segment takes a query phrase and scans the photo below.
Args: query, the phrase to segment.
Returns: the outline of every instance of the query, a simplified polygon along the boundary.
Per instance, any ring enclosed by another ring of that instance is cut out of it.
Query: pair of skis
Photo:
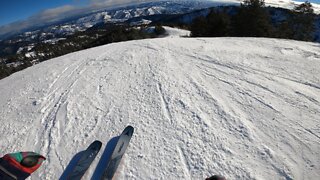
[[[101,180],[111,180],[115,173],[119,164],[120,164],[121,159],[125,152],[135,129],[131,126],[127,126],[120,135],[116,145],[109,159],[106,167],[100,179]],[[103,144],[99,141],[94,141],[81,155],[79,160],[73,168],[71,172],[67,175],[66,179],[71,180],[80,180],[92,163],[100,150]]]

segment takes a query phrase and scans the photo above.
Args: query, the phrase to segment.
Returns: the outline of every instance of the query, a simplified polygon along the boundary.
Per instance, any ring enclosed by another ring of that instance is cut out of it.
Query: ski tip
[[[100,142],[102,141],[96,140],[93,142],[91,143],[99,143],[99,144],[103,142]]]
[[[123,130],[126,131],[132,131],[133,134],[134,128],[130,125],[129,125]]]
[[[122,134],[129,135],[127,136],[132,136],[134,132],[134,128],[132,126],[128,125],[123,131]]]
[[[102,146],[102,142],[98,140],[96,140],[90,144],[93,145],[100,146],[101,147]]]
[[[131,129],[135,129],[130,125],[129,125],[125,128],[128,129],[126,128]]]

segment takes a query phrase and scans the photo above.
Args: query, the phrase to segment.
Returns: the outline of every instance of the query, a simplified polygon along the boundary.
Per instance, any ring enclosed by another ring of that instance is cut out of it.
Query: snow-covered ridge
[[[77,31],[84,31],[93,26],[103,22],[123,22],[127,20],[132,18],[139,17],[162,14],[181,14],[190,12],[199,9],[203,9],[215,6],[235,5],[239,5],[243,0],[204,0],[206,1],[198,0],[174,0],[170,1],[166,0],[164,1],[160,1],[130,5],[119,7],[113,7],[101,10],[94,12],[88,14],[63,23],[47,26],[41,29],[42,33],[41,38],[45,39],[46,35],[51,36],[52,33],[56,35],[68,35],[72,34]],[[301,4],[302,3],[290,0],[266,0],[265,2],[267,6],[278,7],[289,9],[293,9],[295,5]],[[23,33],[25,34],[21,36],[22,37],[34,39],[38,37],[39,30],[34,30],[36,31]],[[312,3],[315,13],[320,14],[320,5]],[[142,24],[139,22],[131,22],[131,24]]]
[[[287,9],[292,9],[296,6],[302,3],[303,3],[303,2],[288,0],[265,0],[266,5],[269,6],[275,7],[279,7]],[[314,13],[319,14],[320,14],[320,4],[315,3],[311,3],[313,7],[314,11]]]
[[[237,5],[244,1],[240,0],[213,0],[201,1],[197,0],[193,1],[179,1],[167,1],[148,3],[143,3],[140,5],[124,7],[121,7],[114,10],[111,9],[96,13],[83,18],[77,21],[78,26],[83,26],[83,24],[89,24],[93,25],[104,21],[104,22],[123,21],[127,20],[131,18],[151,15],[160,14],[173,14],[186,13],[198,9],[207,8],[215,6],[228,5]],[[265,0],[266,6],[279,7],[289,9],[293,9],[297,5],[302,3],[290,0]],[[316,14],[320,13],[320,5],[312,3]]]
[[[292,9],[296,6],[304,2],[289,0],[266,0],[264,1],[266,6],[277,7],[278,7],[286,9]],[[243,2],[245,0],[211,0],[212,2],[216,2],[221,4],[222,5],[239,4]],[[316,14],[320,14],[320,4],[316,3],[311,3],[314,9],[314,11]]]
[[[122,7],[110,8],[89,14],[83,17],[58,25],[50,26],[43,29],[44,32],[49,32],[57,34],[72,34],[76,31],[83,31],[99,23],[106,22],[123,22],[129,19],[136,17],[140,17],[161,14],[181,14],[193,11],[199,9],[211,7],[218,4],[211,1],[188,1],[164,1],[147,3],[143,3],[135,5],[124,6]],[[32,34],[31,31],[24,35]]]
[[[224,175],[229,179],[317,179],[320,175],[320,117],[320,59],[319,44],[285,40],[257,38],[163,38],[111,44],[70,54],[47,61],[16,73],[0,81],[0,134],[0,156],[13,151],[29,150],[39,152],[47,157],[47,162],[33,175],[31,179],[58,179],[74,155],[83,150],[94,140],[99,139],[105,144],[113,137],[118,135],[125,126],[129,124],[135,127],[135,133],[119,168],[117,176],[120,179],[202,179],[216,173]],[[83,178],[89,180],[99,160],[97,158]],[[102,156],[103,148],[97,157]]]

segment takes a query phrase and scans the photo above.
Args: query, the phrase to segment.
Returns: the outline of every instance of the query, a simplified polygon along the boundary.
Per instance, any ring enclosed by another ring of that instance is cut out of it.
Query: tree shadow
[[[108,142],[102,155],[91,178],[91,180],[101,179],[101,177],[103,174],[105,169],[106,169],[108,161],[110,158],[116,145],[118,141],[120,136],[115,136]]]
[[[70,174],[76,165],[78,161],[79,161],[81,157],[84,152],[85,151],[81,151],[77,153],[71,160],[61,176],[60,176],[59,180],[67,180],[68,174]]]

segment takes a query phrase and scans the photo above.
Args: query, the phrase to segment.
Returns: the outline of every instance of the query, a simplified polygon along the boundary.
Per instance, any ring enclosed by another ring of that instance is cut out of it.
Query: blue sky
[[[47,9],[55,8],[67,5],[78,6],[76,7],[88,5],[89,1],[87,0],[1,0],[0,5],[0,26],[6,24],[10,23],[15,21],[24,19]]]
[[[104,9],[110,7],[117,5],[124,4],[140,2],[152,1],[154,0],[0,0],[0,36],[2,35],[20,32],[26,29],[33,27],[37,27],[41,26],[45,24],[50,24],[58,21],[65,18],[90,12],[94,10]]]

